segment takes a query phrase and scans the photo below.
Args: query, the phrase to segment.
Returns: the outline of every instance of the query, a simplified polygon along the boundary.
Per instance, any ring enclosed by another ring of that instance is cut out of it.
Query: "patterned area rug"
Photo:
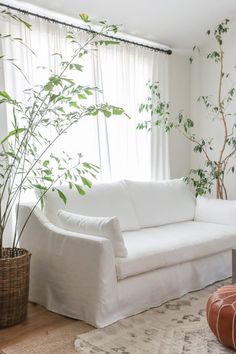
[[[210,286],[202,290],[190,293],[177,300],[170,301],[158,307],[120,321],[103,329],[98,329],[82,335],[78,336],[75,342],[75,350],[81,354],[217,354],[236,353],[233,350],[226,348],[219,343],[208,327],[205,315],[206,315],[205,307],[208,298],[217,288],[230,283],[230,279]]]

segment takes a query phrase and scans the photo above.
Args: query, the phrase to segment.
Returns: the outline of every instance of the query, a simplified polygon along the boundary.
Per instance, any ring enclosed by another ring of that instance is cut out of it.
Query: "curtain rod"
[[[99,34],[99,32],[88,29],[81,27],[68,23],[52,18],[45,16],[29,11],[6,4],[0,2],[0,6],[2,6],[10,9],[15,10],[24,14],[34,16],[50,22],[59,24],[83,31],[92,33]],[[159,52],[162,52],[168,55],[172,55],[172,50],[155,47],[154,47],[136,42],[121,38],[109,35],[104,35],[103,33],[103,36],[111,39],[116,40],[130,44],[131,44],[145,48]]]

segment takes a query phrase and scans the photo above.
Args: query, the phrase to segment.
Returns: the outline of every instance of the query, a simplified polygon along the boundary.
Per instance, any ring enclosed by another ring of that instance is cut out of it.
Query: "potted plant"
[[[117,31],[117,26],[109,25],[102,20],[99,33],[92,32],[89,26],[89,19],[86,14],[81,14],[80,18],[88,25],[87,37],[85,43],[80,43],[75,32],[69,31],[66,37],[73,47],[73,52],[70,58],[64,58],[61,53],[56,53],[60,63],[61,71],[58,75],[52,73],[44,85],[26,88],[27,101],[21,102],[15,99],[5,90],[0,91],[0,104],[10,106],[12,115],[11,124],[12,128],[0,143],[0,328],[10,326],[20,322],[26,318],[29,286],[30,252],[19,247],[19,242],[23,231],[30,217],[30,213],[22,228],[21,233],[17,232],[19,208],[23,193],[29,189],[34,189],[39,192],[32,211],[39,205],[43,203],[43,199],[48,190],[53,190],[66,203],[66,196],[60,189],[60,184],[68,184],[70,188],[83,195],[86,187],[91,188],[91,177],[95,177],[99,167],[84,161],[79,153],[75,162],[66,152],[59,154],[53,148],[62,135],[82,119],[91,116],[102,114],[106,117],[113,115],[121,115],[125,112],[122,108],[110,105],[106,103],[96,104],[87,103],[87,98],[101,91],[96,87],[84,86],[78,84],[71,74],[75,71],[82,72],[81,58],[85,57],[92,50],[98,50],[99,46],[117,43],[116,41],[106,40],[105,36]],[[8,221],[13,219],[13,241],[11,247],[5,248],[4,243]],[[2,11],[2,15],[12,17],[15,21],[20,21],[30,30],[30,25],[19,17],[7,11]],[[1,35],[0,39],[7,39],[19,41],[19,38],[13,38],[9,35]],[[50,135],[46,134],[50,129]]]
[[[194,131],[195,125],[193,120],[189,117],[184,115],[181,110],[176,118],[171,117],[169,103],[162,100],[162,96],[160,91],[158,82],[147,84],[150,91],[150,94],[146,102],[140,105],[140,112],[148,112],[153,119],[144,121],[138,125],[138,129],[146,129],[150,130],[154,126],[158,127],[163,125],[167,133],[174,129],[178,130],[184,137],[189,140],[193,147],[193,151],[203,155],[203,163],[202,167],[191,169],[188,176],[184,179],[187,183],[191,183],[195,190],[196,196],[216,191],[216,198],[221,199],[227,199],[227,189],[225,183],[225,179],[226,173],[233,173],[235,172],[236,142],[235,130],[236,126],[235,113],[229,111],[229,107],[235,96],[235,85],[231,86],[229,79],[231,74],[225,72],[224,66],[225,54],[223,48],[224,35],[226,35],[229,29],[229,20],[227,18],[212,31],[208,30],[207,35],[213,35],[217,48],[211,52],[207,53],[206,58],[218,66],[219,70],[217,93],[217,97],[203,95],[198,98],[198,102],[202,103],[213,123],[216,121],[221,125],[221,145],[218,149],[214,143],[219,137],[210,135],[209,138],[198,136]],[[198,47],[194,45],[193,50],[198,53],[200,51]],[[191,56],[190,63],[194,60]]]

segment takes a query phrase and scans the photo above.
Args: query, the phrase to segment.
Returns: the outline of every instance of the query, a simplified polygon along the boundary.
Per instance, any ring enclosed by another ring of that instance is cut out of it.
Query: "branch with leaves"
[[[76,32],[68,31],[67,40],[71,43],[73,50],[71,58],[65,59],[61,53],[52,54],[59,58],[61,70],[60,74],[51,74],[45,84],[31,88],[27,87],[24,92],[29,98],[24,102],[20,102],[12,97],[5,91],[0,91],[0,104],[11,106],[12,118],[11,122],[12,126],[10,132],[0,141],[0,259],[2,255],[5,228],[16,205],[14,238],[12,247],[14,256],[14,250],[18,245],[21,235],[16,234],[19,214],[19,205],[22,198],[22,193],[30,189],[38,190],[38,198],[33,209],[39,204],[43,205],[43,198],[49,190],[55,191],[66,205],[67,198],[59,185],[66,184],[80,194],[84,195],[87,188],[91,188],[92,184],[90,180],[96,178],[99,168],[91,163],[82,161],[82,155],[78,153],[76,162],[64,151],[59,155],[55,150],[55,145],[60,138],[82,119],[89,117],[96,117],[102,115],[106,117],[127,115],[121,107],[114,106],[107,103],[95,104],[87,103],[89,98],[101,92],[98,87],[78,84],[72,75],[74,71],[80,72],[84,70],[80,60],[92,51],[104,45],[118,44],[117,41],[106,40],[105,36],[118,31],[118,27],[114,25],[109,25],[104,21],[100,22],[101,27],[100,32],[93,32],[89,23],[89,17],[85,14],[81,14],[80,18],[87,24],[89,31],[85,42],[81,43]],[[15,20],[20,22],[30,30],[31,26],[17,16],[13,15],[9,12],[3,11],[3,16],[9,16]],[[22,41],[13,37],[0,35],[0,40],[11,39]],[[22,72],[19,66],[18,71]]]
[[[140,111],[149,114],[151,118],[139,124],[137,128],[150,130],[154,128],[163,125],[167,133],[174,129],[178,130],[193,146],[193,151],[203,155],[203,167],[190,170],[189,174],[185,179],[187,183],[191,183],[195,189],[196,195],[203,195],[207,193],[211,193],[214,186],[216,190],[216,197],[220,199],[227,199],[227,191],[225,183],[225,177],[226,173],[235,173],[235,165],[232,159],[236,157],[236,137],[235,133],[236,123],[236,113],[229,113],[229,107],[235,96],[235,87],[230,87],[227,92],[223,92],[224,83],[229,81],[230,74],[225,72],[224,67],[224,62],[225,56],[223,48],[223,40],[229,29],[229,20],[226,19],[217,26],[213,32],[213,37],[216,42],[217,49],[207,54],[207,59],[217,64],[219,69],[218,92],[214,102],[209,96],[200,96],[197,101],[203,105],[213,120],[218,120],[222,126],[222,143],[219,149],[216,149],[217,144],[214,144],[216,140],[215,136],[203,137],[198,137],[194,131],[195,127],[194,121],[189,117],[180,112],[177,117],[171,117],[170,110],[170,104],[162,99],[158,82],[147,84],[150,93],[146,102],[140,105]],[[199,55],[200,49],[195,45],[193,51]],[[206,33],[209,37],[212,33],[209,29]],[[195,58],[190,57],[190,64]]]

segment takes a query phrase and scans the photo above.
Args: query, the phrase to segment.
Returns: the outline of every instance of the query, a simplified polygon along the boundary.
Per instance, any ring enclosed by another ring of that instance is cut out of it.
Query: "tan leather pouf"
[[[215,335],[221,343],[228,347],[236,349],[236,285],[223,286],[225,287],[220,288],[211,295],[208,300],[207,305],[207,320],[210,328]]]

